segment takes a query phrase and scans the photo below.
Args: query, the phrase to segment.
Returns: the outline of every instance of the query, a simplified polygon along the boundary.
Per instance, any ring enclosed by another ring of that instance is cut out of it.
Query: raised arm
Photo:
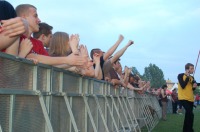
[[[78,50],[79,43],[80,39],[78,34],[72,35],[74,34],[72,34],[69,39],[69,43],[72,51],[72,53],[78,54],[79,51]]]
[[[121,57],[129,46],[131,46],[134,42],[131,40],[130,39],[126,46],[122,48],[122,49],[115,53],[113,57],[111,59],[111,63],[113,63]]]
[[[99,54],[95,53],[93,56],[93,60],[95,64],[95,78],[101,80],[103,76],[102,75],[102,70],[100,64],[100,58]]]
[[[103,59],[106,60],[113,54],[121,42],[122,42],[124,38],[121,34],[118,39],[114,45],[106,52],[104,54]]]
[[[87,62],[83,64],[84,65],[80,67],[81,69],[81,74],[85,76],[94,77],[95,75],[94,66],[93,68],[93,63],[90,59],[88,55],[88,51],[86,46],[80,45],[79,50],[80,48],[80,54],[79,52],[80,56],[87,56]]]
[[[185,87],[189,81],[189,77],[186,78],[185,81],[183,79],[184,73],[178,75],[178,79],[179,83],[184,90]]]

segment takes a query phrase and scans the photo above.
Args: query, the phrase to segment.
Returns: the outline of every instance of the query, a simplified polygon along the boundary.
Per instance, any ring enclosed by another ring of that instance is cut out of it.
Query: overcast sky
[[[182,72],[184,72],[184,65],[189,62],[196,64],[197,57],[200,49],[199,45],[200,41],[200,4],[199,0],[194,0],[190,1],[186,0],[82,0],[53,0],[55,1],[47,0],[10,0],[9,2],[15,7],[20,4],[25,3],[31,4],[37,7],[39,17],[42,22],[46,22],[54,27],[53,32],[62,31],[69,33],[69,34],[78,33],[81,39],[81,43],[87,45],[89,51],[93,48],[100,48],[104,51],[107,51],[109,47],[113,45],[118,38],[119,34],[123,34],[125,38],[118,48],[117,51],[124,46],[131,38],[136,43],[130,47],[121,58],[122,65],[135,66],[142,75],[144,72],[144,68],[151,63],[155,64],[164,71],[165,79],[169,79],[177,83],[177,75]],[[196,80],[200,82],[200,63],[198,65],[195,76]]]

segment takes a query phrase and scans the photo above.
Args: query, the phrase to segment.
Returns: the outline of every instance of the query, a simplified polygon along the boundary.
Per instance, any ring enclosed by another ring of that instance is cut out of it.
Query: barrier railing
[[[0,53],[0,127],[0,131],[7,132],[70,132],[74,131],[89,132],[104,132],[117,131],[115,132],[124,131],[142,131],[141,127],[146,127],[147,131],[151,131],[158,122],[161,116],[161,110],[155,96],[148,94],[140,95],[131,90],[120,88],[116,89],[109,83],[91,78],[85,77],[54,67],[48,65],[40,64],[35,65],[30,61],[2,53]]]

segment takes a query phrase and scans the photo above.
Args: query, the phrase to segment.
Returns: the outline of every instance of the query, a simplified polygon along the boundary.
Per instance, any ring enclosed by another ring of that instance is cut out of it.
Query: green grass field
[[[157,125],[153,130],[152,132],[182,132],[182,128],[184,119],[184,114],[181,115],[177,114],[168,114],[167,117],[167,121],[164,121],[160,120],[160,121]],[[200,132],[200,106],[199,106],[195,109],[194,110],[194,123],[193,127],[195,132]]]

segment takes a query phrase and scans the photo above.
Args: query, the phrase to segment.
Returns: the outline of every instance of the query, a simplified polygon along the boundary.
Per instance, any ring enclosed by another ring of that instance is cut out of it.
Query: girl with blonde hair
[[[86,46],[80,45],[79,47],[79,35],[77,34],[69,36],[70,35],[64,32],[57,32],[53,34],[50,44],[49,51],[49,55],[52,56],[67,56],[73,53],[78,55],[83,56],[88,58],[88,62],[85,64],[79,67],[75,66],[70,66],[65,64],[63,65],[56,65],[56,67],[62,68],[76,73],[81,74],[85,76],[94,77],[101,80],[102,76],[99,71],[101,71],[100,62],[100,57],[98,54],[94,54],[94,58],[95,58],[94,62],[96,65],[95,70],[93,67],[93,62],[91,62],[90,57],[89,59],[88,52]]]

